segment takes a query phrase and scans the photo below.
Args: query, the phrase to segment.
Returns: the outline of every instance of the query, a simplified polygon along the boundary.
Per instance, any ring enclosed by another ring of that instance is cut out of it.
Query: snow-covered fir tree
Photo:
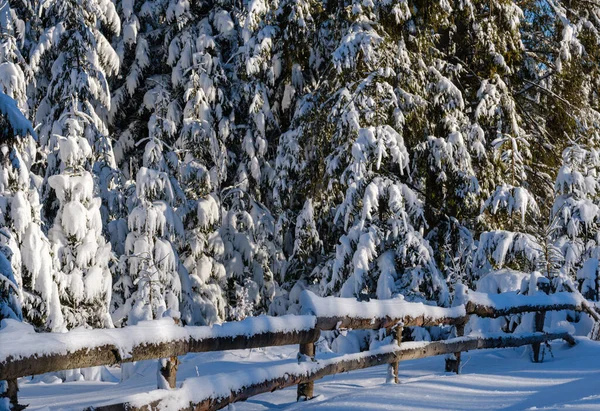
[[[11,262],[14,278],[20,291],[20,298],[25,319],[40,329],[60,329],[63,325],[56,285],[52,281],[52,264],[49,244],[46,236],[43,232],[40,211],[39,191],[42,179],[30,170],[36,160],[37,148],[35,141],[36,133],[26,128],[33,128],[23,113],[28,113],[27,84],[32,82],[31,73],[21,53],[19,45],[23,44],[25,35],[25,23],[19,19],[18,12],[5,3],[0,10],[2,19],[0,20],[2,36],[0,43],[2,54],[0,66],[0,75],[2,87],[2,139],[1,182],[0,186],[3,200],[1,204],[2,235],[0,240]]]
[[[23,192],[17,188],[27,187],[29,174],[22,163],[16,144],[19,138],[37,137],[30,122],[25,117],[19,108],[16,101],[5,93],[0,93],[0,128],[2,141],[0,162],[0,187],[3,200],[0,204],[0,221],[2,225],[0,232],[2,239],[0,243],[0,319],[13,319],[19,321],[23,320],[22,306],[24,295],[22,290],[23,284],[23,279],[21,275],[21,250],[15,238],[23,234],[23,230],[28,228],[31,222],[27,218],[27,213],[31,211],[27,204],[22,204]],[[10,67],[11,63],[0,64],[0,68],[8,71],[19,72],[15,67]],[[9,84],[20,86],[18,81],[11,82],[9,73],[3,73]],[[8,16],[4,15],[3,23],[9,22]],[[24,249],[29,253],[34,254],[37,250]],[[5,35],[10,38],[10,31],[4,31]],[[33,256],[26,256],[27,261],[33,260]],[[2,12],[9,14],[5,8]],[[2,29],[7,30],[6,24]]]
[[[125,244],[124,254],[121,258],[120,278],[114,286],[118,294],[113,302],[113,317],[116,323],[132,325],[142,320],[150,320],[162,317],[167,310],[179,313],[179,304],[182,293],[182,282],[180,276],[180,263],[175,243],[179,243],[184,235],[182,223],[174,208],[179,201],[181,191],[172,176],[172,170],[178,166],[175,154],[168,150],[167,142],[175,133],[175,123],[170,114],[173,102],[164,86],[165,78],[155,77],[155,88],[148,91],[145,97],[147,108],[152,111],[148,125],[149,135],[147,139],[139,141],[145,144],[142,165],[136,174],[135,195],[132,199],[134,207],[128,215],[128,232]]]
[[[109,267],[111,248],[102,235],[101,199],[94,196],[93,190],[94,186],[92,174],[84,170],[77,173],[55,175],[48,178],[48,184],[52,187],[59,202],[59,208],[52,227],[48,234],[54,258],[54,280],[57,284],[62,311],[67,329],[84,325],[92,327],[112,327],[112,322],[108,311],[112,289],[112,278]]]
[[[329,81],[313,92],[317,98],[312,101],[308,97],[298,105],[297,115],[313,117],[308,125],[300,125],[295,137],[307,136],[309,141],[300,146],[302,151],[318,146],[316,163],[322,162],[321,167],[310,170],[323,172],[325,176],[309,173],[314,179],[311,183],[322,210],[330,215],[321,215],[317,220],[334,222],[324,224],[319,230],[328,233],[326,251],[331,254],[314,271],[313,276],[321,282],[321,293],[338,293],[344,296],[365,296],[387,298],[399,292],[416,299],[429,299],[445,305],[449,298],[447,286],[437,266],[432,250],[422,232],[427,227],[422,201],[407,183],[410,179],[410,157],[405,144],[407,103],[420,104],[422,96],[411,94],[401,74],[411,72],[411,53],[403,37],[408,34],[404,25],[410,14],[389,5],[356,5],[337,14],[343,18],[341,25],[329,20],[320,27],[323,40],[318,49],[322,57],[331,59],[315,68],[327,70]],[[292,170],[289,136],[280,141],[288,146],[281,148],[279,161]],[[384,18],[391,11],[398,11],[391,21]]]
[[[42,197],[45,205],[44,216],[51,227],[49,235],[54,262],[54,279],[58,286],[61,305],[67,328],[82,325],[97,327],[112,326],[108,310],[112,281],[109,265],[111,254],[110,245],[103,239],[110,209],[114,206],[115,192],[119,191],[112,176],[118,174],[105,120],[110,109],[110,94],[107,77],[118,72],[119,59],[106,37],[120,32],[120,22],[113,3],[109,1],[74,2],[63,0],[40,4],[40,13],[43,30],[30,55],[30,64],[45,92],[40,101],[36,101],[36,122],[40,124],[40,139],[46,162]]]
[[[554,282],[554,287],[560,289],[560,283],[566,279],[578,279],[580,283],[582,292],[588,299],[599,300],[598,267],[599,250],[597,241],[598,227],[598,220],[600,216],[597,194],[598,177],[597,173],[598,153],[595,149],[575,143],[563,151],[563,164],[557,176],[556,187],[557,196],[552,211],[554,229],[550,234],[555,241],[554,246],[559,251],[557,261],[554,261],[555,269],[549,276]]]
[[[179,214],[183,217],[187,240],[181,250],[181,256],[189,283],[185,290],[182,313],[187,323],[198,324],[210,324],[226,319],[228,314],[226,299],[227,277],[224,262],[224,245],[220,230],[224,212],[221,206],[224,182],[228,179],[229,158],[226,143],[231,136],[233,121],[233,108],[230,100],[228,75],[225,71],[222,50],[237,40],[232,18],[227,10],[218,7],[213,9],[203,18],[185,28],[171,41],[169,62],[173,67],[173,84],[183,88],[183,120],[176,146],[183,152],[181,166],[181,183],[186,199],[185,205],[179,208]]]
[[[231,7],[229,16],[239,24],[235,41],[239,48],[230,52],[228,60],[232,59],[233,69],[230,78],[238,80],[232,85],[228,99],[233,111],[229,113],[230,121],[235,124],[228,127],[229,140],[228,154],[230,158],[228,175],[221,188],[219,196],[222,208],[220,234],[224,249],[225,268],[227,275],[225,294],[229,308],[227,318],[238,319],[266,312],[276,292],[274,273],[280,256],[273,241],[274,218],[268,205],[267,186],[273,168],[268,158],[269,140],[274,138],[278,125],[273,113],[272,102],[272,87],[274,79],[272,43],[277,30],[275,19],[275,3],[259,1],[248,3],[243,8]],[[226,28],[229,22],[224,15]]]
[[[8,130],[0,143],[1,245],[6,250],[19,291],[25,320],[46,331],[80,326],[111,326],[108,310],[118,326],[179,311],[184,324],[210,324],[265,313],[297,312],[299,291],[307,287],[320,293],[365,298],[390,298],[398,295],[448,306],[459,283],[474,288],[480,278],[504,268],[550,277],[553,291],[561,291],[564,281],[576,280],[586,297],[598,300],[598,164],[599,8],[593,2],[472,0],[408,0],[385,2],[298,0],[198,3],[175,0],[97,0],[87,1],[55,0],[47,2],[29,1],[0,5],[0,91],[15,99],[20,113],[34,119],[40,145],[29,134]]]

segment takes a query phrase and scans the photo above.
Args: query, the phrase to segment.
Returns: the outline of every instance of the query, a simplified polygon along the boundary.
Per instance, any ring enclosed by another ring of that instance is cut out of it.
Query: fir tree
[[[175,122],[170,119],[169,110],[172,102],[160,78],[156,78],[156,86],[147,93],[146,100],[149,109],[153,110],[148,127],[150,134],[146,141],[142,167],[137,171],[134,203],[134,207],[128,217],[129,232],[125,244],[125,255],[121,258],[124,265],[119,281],[115,285],[119,294],[118,305],[113,316],[116,322],[132,325],[141,320],[159,319],[168,309],[178,313],[182,289],[179,267],[180,263],[175,244],[184,236],[182,222],[173,207],[178,201],[177,181],[172,177],[171,169],[177,167],[165,155],[165,141],[175,134]],[[172,152],[167,154],[173,159],[177,159]]]
[[[48,81],[45,93],[37,108],[36,119],[40,124],[40,140],[46,155],[45,181],[43,195],[46,215],[52,226],[49,237],[55,262],[55,275],[64,316],[68,327],[84,325],[95,326],[112,326],[107,312],[110,299],[111,275],[108,268],[111,252],[103,237],[108,215],[101,216],[102,203],[111,210],[116,188],[111,176],[117,172],[112,147],[104,119],[110,109],[110,94],[107,77],[119,70],[119,59],[105,35],[119,34],[120,23],[113,4],[102,0],[80,3],[68,0],[61,0],[44,4],[41,8],[41,18],[44,30],[30,56],[30,62],[41,84]],[[102,199],[95,197],[96,193],[102,195]]]
[[[183,87],[183,122],[176,145],[184,154],[180,169],[182,186],[187,200],[178,213],[183,216],[186,232],[186,240],[182,250],[183,268],[188,272],[190,283],[184,296],[184,317],[188,323],[210,324],[226,319],[226,271],[224,265],[224,243],[219,229],[223,220],[221,203],[223,184],[228,178],[229,160],[226,142],[231,137],[233,122],[233,109],[228,90],[229,82],[221,50],[230,46],[235,40],[234,24],[229,12],[221,8],[214,8],[204,18],[182,30],[172,41],[170,61],[174,72],[173,80],[176,86]]]

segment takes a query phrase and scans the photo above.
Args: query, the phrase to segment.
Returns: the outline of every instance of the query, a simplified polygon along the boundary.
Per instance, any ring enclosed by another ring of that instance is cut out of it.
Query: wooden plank
[[[25,376],[78,368],[108,365],[145,360],[174,357],[193,352],[201,352],[218,351],[276,346],[301,344],[317,341],[321,333],[317,328],[301,331],[270,333],[263,333],[249,336],[243,335],[232,337],[219,337],[213,338],[180,340],[135,346],[128,357],[122,358],[116,345],[106,345],[91,349],[83,349],[63,354],[43,354],[25,358],[16,358],[8,357],[6,361],[0,363],[0,380],[9,380]]]
[[[394,318],[388,316],[370,319],[339,317],[322,317],[317,319],[316,329],[305,331],[282,333],[265,333],[249,337],[245,336],[208,338],[202,340],[186,339],[140,345],[136,346],[124,359],[121,355],[121,351],[118,346],[109,344],[93,348],[83,348],[67,354],[57,354],[49,353],[26,358],[16,358],[10,357],[0,364],[0,379],[14,379],[19,377],[76,368],[115,364],[134,361],[172,357],[192,352],[220,351],[232,349],[253,348],[292,344],[303,344],[316,341],[319,333],[318,329],[331,330],[338,328],[369,329],[391,328],[397,325],[410,326],[430,326],[443,324],[459,326],[468,320],[468,315],[473,314],[483,317],[496,317],[518,313],[555,310],[586,310],[596,321],[600,321],[600,316],[586,301],[578,303],[573,302],[558,304],[552,303],[550,297],[547,304],[529,304],[500,309],[470,301],[466,305],[467,316],[449,317],[406,316]],[[520,299],[526,301],[526,297]]]
[[[458,326],[467,322],[470,315],[475,315],[485,318],[496,318],[509,315],[530,312],[539,312],[568,310],[592,312],[590,315],[596,320],[600,322],[600,314],[592,310],[586,302],[567,301],[563,298],[556,300],[551,295],[546,298],[528,298],[528,296],[517,296],[518,305],[498,308],[493,305],[489,305],[468,301],[465,307],[466,315],[454,317],[435,317],[405,315],[397,317],[386,316],[374,318],[328,317],[320,316],[317,320],[317,328],[324,330],[347,329],[375,329],[390,328],[398,324],[405,326],[426,326],[449,325]]]
[[[18,403],[18,393],[19,389],[18,387],[18,383],[16,379],[13,379],[6,381],[7,386],[7,390],[3,396],[7,397],[9,400],[13,411],[19,411],[24,409],[28,406],[22,405]]]
[[[229,396],[216,398],[208,398],[180,409],[180,411],[209,411],[222,409],[235,402],[246,400],[253,396],[320,379],[326,376],[405,360],[422,358],[468,350],[508,347],[517,347],[534,343],[562,339],[572,345],[576,343],[569,333],[557,333],[539,334],[507,335],[484,338],[466,337],[411,346],[406,344],[393,351],[358,357],[352,355],[350,359],[344,357],[331,361],[323,361],[320,365],[318,362],[312,370],[295,372],[291,369],[284,375],[266,380],[231,392]],[[128,404],[117,404],[94,408],[93,411],[141,411],[156,410],[160,408],[161,399],[140,407],[133,407]]]

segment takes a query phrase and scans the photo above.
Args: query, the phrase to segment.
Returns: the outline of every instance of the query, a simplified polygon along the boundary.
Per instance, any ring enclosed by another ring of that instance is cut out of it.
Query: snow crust
[[[277,317],[260,316],[239,321],[210,326],[197,326],[181,327],[175,324],[173,320],[167,317],[153,321],[143,321],[134,326],[130,326],[120,329],[90,329],[78,328],[65,333],[36,333],[32,326],[12,320],[6,319],[1,321],[2,343],[0,347],[0,364],[4,362],[10,357],[15,359],[55,354],[65,354],[84,349],[92,349],[105,345],[114,345],[119,351],[122,358],[130,358],[133,348],[140,345],[191,339],[202,340],[209,338],[247,336],[251,336],[269,332],[290,332],[308,330],[315,327],[316,319],[312,316],[299,316],[289,315]]]
[[[426,305],[422,303],[406,302],[401,296],[393,299],[361,302],[353,298],[319,297],[310,291],[306,290],[299,296],[303,314],[313,314],[319,317],[350,317],[360,319],[381,318],[385,317],[396,318],[409,316],[416,317],[424,316],[433,319],[440,319],[451,317],[460,317],[466,314],[465,307],[463,306],[448,308]]]

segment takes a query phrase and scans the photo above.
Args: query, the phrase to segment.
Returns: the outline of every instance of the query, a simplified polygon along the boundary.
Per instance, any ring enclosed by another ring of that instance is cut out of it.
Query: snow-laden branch
[[[36,141],[38,137],[31,123],[23,114],[18,107],[16,101],[4,93],[0,92],[0,113],[8,122],[12,128],[15,134],[23,137],[30,134]]]

